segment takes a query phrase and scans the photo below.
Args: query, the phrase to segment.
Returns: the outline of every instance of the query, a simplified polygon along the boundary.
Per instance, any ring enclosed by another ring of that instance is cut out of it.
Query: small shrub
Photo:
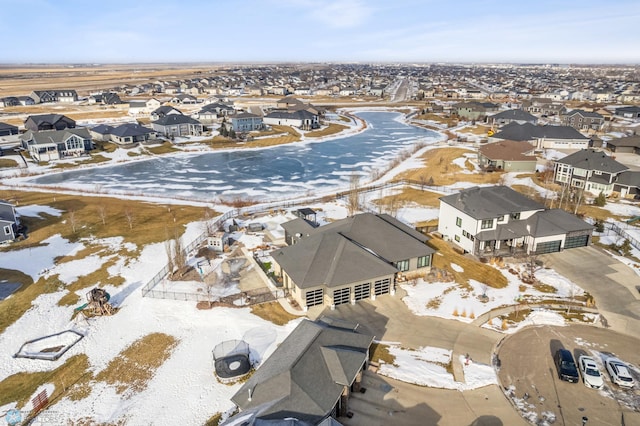
[[[507,330],[508,326],[507,320],[505,319],[502,320],[501,328],[503,331]]]
[[[596,206],[601,207],[605,206],[606,204],[606,198],[603,192],[599,192],[601,193],[595,198],[594,203]]]
[[[470,319],[475,319],[476,317],[473,311],[472,311],[469,316]]]
[[[459,315],[458,308],[456,307],[455,309],[454,307],[453,316],[458,317]]]
[[[461,316],[465,318],[467,317],[467,313],[466,308],[464,309],[463,310],[461,314]]]

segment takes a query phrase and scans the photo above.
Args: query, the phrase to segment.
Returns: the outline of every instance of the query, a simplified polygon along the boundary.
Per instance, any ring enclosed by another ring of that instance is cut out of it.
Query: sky
[[[640,63],[640,0],[535,0],[466,0],[448,1],[426,0],[169,0],[0,0],[0,10],[3,24],[0,28],[0,63],[107,63],[182,62],[497,62],[523,63]]]

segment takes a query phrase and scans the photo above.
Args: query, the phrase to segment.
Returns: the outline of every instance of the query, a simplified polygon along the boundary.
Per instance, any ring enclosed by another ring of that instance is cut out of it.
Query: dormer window
[[[513,213],[510,215],[511,219],[515,220],[519,220],[520,218],[520,212],[516,212],[518,213]]]

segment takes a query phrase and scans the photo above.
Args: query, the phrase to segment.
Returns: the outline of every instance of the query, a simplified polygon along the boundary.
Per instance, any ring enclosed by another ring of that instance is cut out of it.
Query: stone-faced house
[[[505,186],[473,187],[440,198],[438,232],[447,240],[451,240],[466,252],[479,256],[513,255],[518,253],[527,254],[532,253],[539,254],[556,252],[566,249],[590,245],[593,226],[560,209],[548,209],[535,201]]]
[[[554,162],[554,182],[561,184],[568,183],[571,188],[582,189],[594,195],[598,195],[601,191],[605,196],[611,195],[614,190],[614,185],[619,174],[627,170],[628,167],[616,161],[605,153],[591,149],[584,149],[559,159]]]
[[[88,153],[93,147],[92,138],[87,128],[73,128],[64,130],[35,132],[30,130],[21,135],[20,138],[22,147],[27,150],[32,158],[37,161],[48,161],[57,160],[66,157],[78,156]]]
[[[40,115],[31,115],[25,120],[24,125],[27,130],[35,131],[58,130],[69,129],[77,127],[75,121],[61,114],[42,114]]]
[[[286,240],[294,244],[272,252],[276,274],[282,278],[283,285],[298,304],[305,309],[315,305],[335,306],[388,294],[394,294],[396,282],[403,279],[408,275],[428,273],[435,250],[425,244],[429,238],[389,215],[364,213],[315,228],[300,218],[294,219],[295,226],[283,225]]]
[[[317,321],[303,320],[242,386],[231,399],[240,411],[225,424],[243,425],[274,424],[282,425],[329,426],[340,424],[335,419],[347,416],[349,411],[349,399],[352,393],[360,391],[363,372],[367,367],[370,347],[375,336],[363,333],[356,324],[349,324],[324,317]]]

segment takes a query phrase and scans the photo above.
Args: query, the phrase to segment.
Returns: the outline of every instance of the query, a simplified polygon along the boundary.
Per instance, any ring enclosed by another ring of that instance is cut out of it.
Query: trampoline
[[[252,368],[249,355],[250,355],[249,346],[246,342],[239,340],[231,340],[220,343],[213,349],[213,356],[215,373],[219,380],[223,382],[229,382],[234,381],[248,374]]]

